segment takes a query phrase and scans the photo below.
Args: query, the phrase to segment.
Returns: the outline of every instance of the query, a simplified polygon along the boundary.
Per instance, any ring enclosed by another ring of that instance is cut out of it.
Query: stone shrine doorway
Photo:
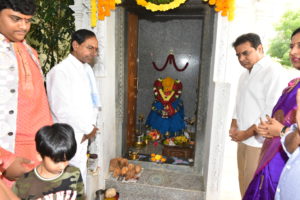
[[[213,29],[213,23],[209,24],[206,22],[212,22],[214,17],[212,12],[200,3],[197,4],[184,6],[180,9],[164,13],[160,12],[156,13],[152,13],[128,4],[123,11],[119,13],[119,20],[124,20],[124,36],[123,40],[124,44],[124,69],[118,69],[124,72],[124,96],[123,113],[124,119],[122,129],[122,155],[134,159],[141,161],[151,161],[151,154],[159,154],[166,158],[168,164],[194,166],[196,162],[197,170],[202,164],[202,157],[204,145],[204,135],[207,105],[208,84],[210,71],[208,63],[210,64],[213,34],[209,31]],[[156,79],[168,77],[180,80],[183,86],[181,98],[184,106],[184,119],[186,126],[183,132],[179,133],[180,136],[186,136],[185,132],[188,133],[189,142],[182,145],[163,145],[163,139],[159,139],[154,141],[145,141],[145,135],[153,130],[145,125],[148,115],[151,110],[154,99],[153,88],[153,84]],[[174,62],[168,62],[164,70],[161,70],[167,59],[172,57]]]

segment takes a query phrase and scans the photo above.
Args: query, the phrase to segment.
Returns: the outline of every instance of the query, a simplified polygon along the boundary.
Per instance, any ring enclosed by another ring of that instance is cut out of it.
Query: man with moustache
[[[81,29],[72,34],[71,45],[71,52],[66,59],[51,69],[47,75],[47,88],[48,98],[54,121],[60,123],[66,123],[70,125],[74,128],[77,145],[77,151],[74,157],[70,160],[70,164],[80,168],[84,183],[86,183],[87,165],[86,167],[87,157],[86,155],[87,151],[88,139],[94,138],[97,131],[96,122],[100,105],[98,92],[93,71],[90,65],[98,55],[98,42],[95,34],[91,31],[85,29]]]
[[[240,35],[233,44],[238,59],[240,63],[246,70],[241,76],[239,81],[235,109],[233,116],[229,133],[232,140],[238,143],[237,155],[239,176],[240,194],[243,196],[253,176],[258,164],[261,148],[264,140],[262,136],[257,135],[256,130],[256,125],[259,124],[261,118],[265,118],[266,115],[271,115],[272,110],[288,80],[286,74],[281,66],[269,57],[264,55],[263,47],[259,35],[252,33]]]

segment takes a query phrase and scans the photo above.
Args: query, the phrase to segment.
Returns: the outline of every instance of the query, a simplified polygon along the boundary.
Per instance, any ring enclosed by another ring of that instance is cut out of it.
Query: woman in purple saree
[[[266,138],[261,151],[261,155],[260,162],[253,178],[242,200],[273,200],[275,195],[276,190],[281,173],[282,170],[288,158],[283,149],[281,145],[280,140],[279,133],[283,126],[289,126],[296,122],[295,117],[297,104],[296,101],[296,97],[298,88],[300,88],[300,78],[296,78],[291,81],[286,89],[284,89],[283,93],[279,99],[273,110],[272,115],[272,119],[269,119],[268,131],[273,128],[277,134],[271,133],[270,135],[275,136],[272,138]],[[290,57],[293,65],[296,69],[300,70],[299,66],[292,61],[293,56],[290,51]],[[300,29],[297,29],[292,35],[292,37],[300,32]]]

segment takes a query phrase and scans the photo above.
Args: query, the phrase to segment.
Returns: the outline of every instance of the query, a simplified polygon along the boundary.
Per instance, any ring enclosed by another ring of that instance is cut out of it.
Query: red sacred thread
[[[188,61],[185,66],[181,69],[180,70],[176,63],[175,58],[173,54],[169,54],[165,63],[161,68],[157,67],[156,63],[154,62],[152,62],[154,68],[158,71],[163,71],[166,67],[169,61],[169,64],[173,64],[173,65],[177,71],[181,71],[180,72],[185,70],[188,66],[189,65]]]

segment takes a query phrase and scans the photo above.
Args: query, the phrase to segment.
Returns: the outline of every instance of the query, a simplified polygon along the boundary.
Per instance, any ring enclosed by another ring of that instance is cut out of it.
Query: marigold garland
[[[168,1],[169,0],[165,1],[170,3],[164,3],[156,4],[146,0],[136,0],[137,4],[144,7],[148,10],[151,10],[152,12],[161,11],[165,11],[179,7],[181,4],[185,3],[186,0],[174,0],[170,2]]]
[[[110,10],[114,10],[115,9],[115,5],[118,4],[122,3],[122,1],[120,0],[90,0],[90,5],[91,13],[90,18],[91,16],[91,27],[96,27],[97,23],[97,19],[102,20],[107,16],[110,16]],[[98,17],[97,15],[98,12]]]
[[[97,21],[97,11],[96,0],[91,0],[90,2],[91,12],[90,16],[91,20],[90,18],[91,22],[91,27],[96,27]]]
[[[215,11],[217,12],[221,12],[222,17],[223,16],[227,16],[229,21],[232,21],[234,18],[235,4],[235,0],[203,0],[203,2],[208,2],[208,4],[212,6],[215,5]]]

